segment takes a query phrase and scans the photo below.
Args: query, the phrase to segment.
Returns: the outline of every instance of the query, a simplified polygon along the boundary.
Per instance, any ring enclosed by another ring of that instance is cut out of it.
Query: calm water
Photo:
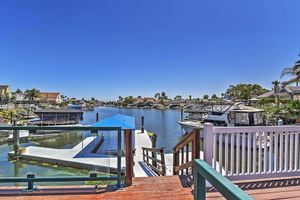
[[[93,112],[84,112],[84,120],[81,124],[92,124],[96,122],[96,113],[98,112],[101,119],[112,116],[119,113],[134,116],[136,120],[136,128],[140,130],[140,120],[141,116],[145,116],[145,130],[156,133],[158,137],[157,142],[157,146],[161,147],[165,147],[167,152],[171,152],[173,147],[177,142],[181,134],[181,130],[177,122],[180,118],[180,112],[175,110],[163,110],[133,109],[102,107],[98,107]],[[5,144],[0,146],[0,176],[6,176],[24,177],[28,173],[33,173],[37,176],[63,176],[86,175],[90,172],[86,170],[79,170],[77,169],[50,165],[32,162],[16,161],[12,162],[8,160],[7,153],[12,151],[12,145]],[[90,136],[90,132],[70,132],[68,133],[64,133],[56,137],[52,138],[27,142],[20,145],[25,146],[33,145],[37,146],[64,149],[73,147],[81,141],[84,137]],[[114,149],[116,144],[115,137],[105,134],[106,141],[103,148],[108,149]],[[78,182],[76,183],[52,183],[52,185],[75,184],[83,184]],[[51,185],[42,183],[38,185]],[[10,184],[14,186],[19,184]],[[8,183],[3,185],[9,185]]]

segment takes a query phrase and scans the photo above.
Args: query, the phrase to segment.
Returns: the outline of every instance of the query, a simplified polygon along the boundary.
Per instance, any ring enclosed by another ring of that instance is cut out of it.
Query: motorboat
[[[204,123],[211,123],[216,126],[226,126],[230,127],[237,126],[257,126],[264,125],[264,110],[251,107],[247,106],[242,102],[236,102],[238,103],[233,103],[215,104],[203,106],[199,108],[194,108],[184,111],[187,115],[187,117],[181,121],[178,122],[185,131],[188,132],[195,128],[203,128]]]

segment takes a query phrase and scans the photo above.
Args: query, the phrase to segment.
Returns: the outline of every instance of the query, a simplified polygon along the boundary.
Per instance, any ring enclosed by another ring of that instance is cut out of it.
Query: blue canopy
[[[123,129],[135,129],[135,118],[130,116],[121,114],[118,114],[111,117],[103,119],[96,123],[91,126],[98,127],[120,127]]]

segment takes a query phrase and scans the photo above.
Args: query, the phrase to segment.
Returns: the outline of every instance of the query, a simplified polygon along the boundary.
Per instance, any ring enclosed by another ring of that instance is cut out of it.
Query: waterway
[[[85,125],[93,125],[96,121],[96,113],[99,113],[100,119],[107,118],[119,113],[129,115],[135,117],[136,123],[136,129],[140,129],[141,125],[141,116],[144,116],[145,120],[145,128],[146,130],[157,134],[157,146],[166,148],[166,152],[171,152],[174,145],[176,144],[182,133],[180,127],[177,123],[180,118],[180,111],[174,110],[162,110],[140,109],[115,108],[111,107],[98,107],[93,111],[85,112],[81,123]],[[8,152],[12,151],[12,145],[6,144],[0,145],[0,177],[24,177],[29,173],[33,173],[37,176],[41,177],[58,176],[81,176],[88,175],[90,171],[65,167],[49,165],[44,163],[39,163],[19,161],[9,161],[7,156]],[[21,144],[21,146],[27,146],[34,145],[44,147],[63,149],[72,148],[86,137],[92,135],[88,132],[78,132],[75,131],[71,132],[66,132],[56,137],[35,141],[29,141]],[[115,136],[114,134],[105,134],[106,141],[103,148],[108,149],[114,149],[116,145]],[[82,181],[78,183],[41,183],[38,185],[60,185],[83,184]],[[9,184],[5,183],[0,185],[24,185],[22,184]]]

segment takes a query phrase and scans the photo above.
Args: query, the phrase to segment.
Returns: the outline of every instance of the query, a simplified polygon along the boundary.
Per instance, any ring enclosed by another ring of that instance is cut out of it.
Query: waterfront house
[[[48,103],[61,103],[62,101],[60,94],[61,93],[55,92],[40,92],[39,102]]]
[[[0,85],[0,94],[3,95],[8,95],[10,98],[12,96],[11,89],[9,85]]]
[[[41,125],[59,125],[74,124],[78,124],[83,118],[83,113],[81,110],[69,109],[40,109],[34,112],[38,116],[40,120],[36,121],[33,121],[32,124]]]
[[[286,86],[282,88],[281,88],[276,95],[278,95],[281,100],[300,100],[300,87],[298,86]],[[275,99],[275,94],[274,90],[272,90],[268,92],[261,95],[256,98],[260,99],[264,98],[271,99]]]

